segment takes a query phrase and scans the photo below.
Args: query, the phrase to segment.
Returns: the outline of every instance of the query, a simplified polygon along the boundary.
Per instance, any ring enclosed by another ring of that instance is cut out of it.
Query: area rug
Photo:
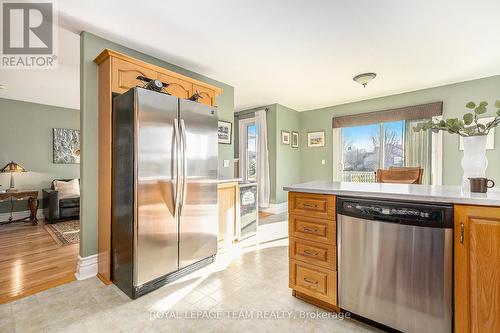
[[[67,221],[50,224],[45,224],[45,228],[52,237],[59,245],[64,246],[75,244],[79,244],[80,224],[80,220],[70,220],[72,221]]]
[[[263,225],[280,222],[284,222],[288,220],[288,216],[287,212],[285,212],[283,213],[270,215],[263,218],[259,219],[259,225]]]

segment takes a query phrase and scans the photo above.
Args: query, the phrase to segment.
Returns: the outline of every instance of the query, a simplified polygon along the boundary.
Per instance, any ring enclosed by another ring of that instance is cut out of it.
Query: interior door
[[[180,100],[181,130],[181,136],[183,141],[185,182],[183,182],[184,194],[180,210],[179,233],[179,268],[184,267],[215,254],[217,247],[217,234],[218,230],[217,209],[218,151],[217,126],[218,122],[216,108],[187,100]]]
[[[135,252],[134,285],[139,286],[178,269],[178,225],[174,216],[177,173],[175,160],[176,158],[174,121],[178,114],[178,99],[175,97],[143,89],[137,88],[136,108],[138,123],[136,152],[137,182],[137,243]]]

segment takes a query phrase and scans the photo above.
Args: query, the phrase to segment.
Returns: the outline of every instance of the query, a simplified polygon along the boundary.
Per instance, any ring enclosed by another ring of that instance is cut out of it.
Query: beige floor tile
[[[131,300],[114,285],[105,286],[96,278],[71,283],[4,305],[0,305],[0,332],[90,332],[94,333],[135,332],[201,332],[205,333],[216,332],[268,332],[272,333],[287,332],[378,332],[374,328],[349,319],[340,320],[336,319],[320,320],[300,317],[301,313],[324,311],[292,296],[288,284],[288,253],[286,241],[272,244],[235,248],[236,253],[222,252],[218,257],[216,263],[148,294],[136,300]],[[264,313],[292,312],[292,318],[272,319],[256,318],[256,313]],[[220,315],[219,319],[193,318],[192,313],[203,314]],[[253,314],[254,318],[236,319],[240,313]],[[172,314],[176,314],[176,319],[167,318]],[[224,262],[225,258],[232,258],[229,263]]]

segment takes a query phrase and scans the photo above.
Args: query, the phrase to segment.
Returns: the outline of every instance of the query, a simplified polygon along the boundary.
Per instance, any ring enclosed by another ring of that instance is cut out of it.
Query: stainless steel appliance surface
[[[129,296],[135,298],[206,264],[212,262],[217,250],[217,180],[218,168],[217,119],[216,109],[193,101],[182,100],[170,95],[141,88],[134,88],[113,99],[113,167],[112,226],[112,281]]]
[[[339,305],[342,309],[400,331],[425,333],[452,332],[452,291],[453,209],[451,205],[420,204],[413,203],[338,197],[337,202],[338,224],[338,236]]]

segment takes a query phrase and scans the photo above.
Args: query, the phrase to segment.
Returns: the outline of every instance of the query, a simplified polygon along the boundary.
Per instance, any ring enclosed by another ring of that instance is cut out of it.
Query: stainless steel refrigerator
[[[113,151],[112,240],[112,281],[131,298],[136,298],[184,275],[212,262],[217,250],[217,186],[218,164],[217,115],[216,108],[169,95],[136,87],[113,99]]]

